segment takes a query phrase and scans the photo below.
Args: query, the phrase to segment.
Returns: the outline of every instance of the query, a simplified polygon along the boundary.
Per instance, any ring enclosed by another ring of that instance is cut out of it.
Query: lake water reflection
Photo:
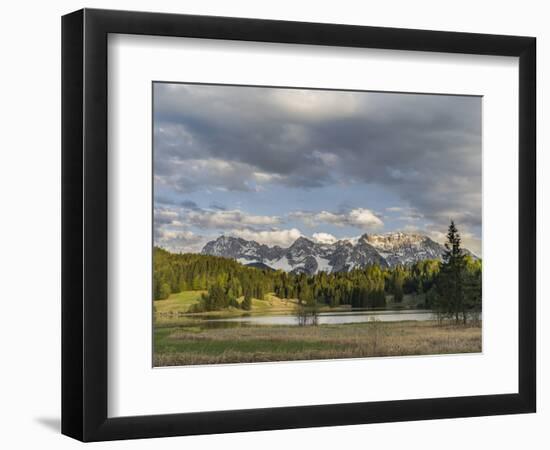
[[[338,324],[361,323],[367,322],[374,319],[381,321],[416,321],[433,320],[433,315],[431,310],[391,310],[377,311],[355,310],[353,311],[331,312],[324,312],[319,314],[318,321],[319,324]],[[245,325],[298,325],[298,321],[296,317],[292,315],[251,315],[237,317],[208,319],[204,321],[214,327],[233,326],[240,324]]]

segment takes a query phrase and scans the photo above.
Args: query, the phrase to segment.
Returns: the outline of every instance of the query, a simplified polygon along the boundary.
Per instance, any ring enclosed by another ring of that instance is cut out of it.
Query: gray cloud
[[[183,193],[205,188],[252,192],[270,184],[310,189],[339,183],[378,185],[396,194],[420,217],[443,226],[451,217],[467,227],[479,227],[481,223],[481,99],[476,97],[343,92],[215,86],[155,84],[154,109],[155,183]]]
[[[210,211],[202,210],[200,211],[193,211],[187,212],[184,216],[185,221],[190,224],[200,228],[215,229],[221,230],[226,229],[231,229],[237,227],[243,227],[272,226],[282,223],[282,218],[275,216],[267,216],[247,214],[239,210]]]
[[[194,201],[188,200],[182,200],[178,202],[175,203],[178,205],[184,208],[189,209],[196,210],[200,209],[198,205]]]
[[[223,211],[227,210],[226,206],[220,203],[214,201],[210,203],[209,208],[216,210],[220,210]]]
[[[406,222],[412,222],[420,220],[424,218],[424,215],[420,213],[415,209],[410,207],[389,207],[384,210],[391,215],[396,217],[399,220]]]
[[[159,227],[165,225],[179,224],[180,215],[178,211],[174,209],[165,207],[158,207],[160,208],[155,208],[154,213],[154,217],[155,227]]]

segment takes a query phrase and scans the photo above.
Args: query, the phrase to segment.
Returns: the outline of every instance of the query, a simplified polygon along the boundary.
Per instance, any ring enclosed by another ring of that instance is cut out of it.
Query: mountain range
[[[383,267],[392,267],[398,265],[410,265],[418,261],[429,259],[440,259],[445,251],[443,246],[424,235],[398,232],[383,234],[364,234],[358,238],[339,240],[330,244],[316,242],[304,237],[298,238],[290,247],[270,246],[241,238],[222,235],[215,240],[208,242],[202,249],[203,254],[232,258],[243,264],[263,268],[270,268],[295,273],[315,274],[320,271],[331,272],[348,271],[375,263]],[[470,251],[465,251],[469,254],[474,256]]]

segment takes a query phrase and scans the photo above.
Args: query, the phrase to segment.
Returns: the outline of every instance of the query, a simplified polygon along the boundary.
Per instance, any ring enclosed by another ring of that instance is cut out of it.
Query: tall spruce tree
[[[461,247],[461,238],[454,221],[451,221],[447,235],[447,240],[445,244],[445,250],[438,278],[439,301],[437,306],[443,314],[451,316],[457,324],[461,319],[466,324],[466,308],[464,282],[464,277],[466,262],[464,253]]]

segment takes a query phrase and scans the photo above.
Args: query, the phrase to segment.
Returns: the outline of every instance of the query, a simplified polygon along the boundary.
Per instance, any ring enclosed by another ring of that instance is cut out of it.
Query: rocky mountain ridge
[[[232,258],[245,265],[264,265],[277,270],[283,270],[288,272],[314,274],[320,271],[331,272],[348,271],[376,263],[383,267],[392,267],[398,265],[410,265],[418,261],[429,259],[440,259],[445,251],[443,246],[424,235],[397,232],[384,234],[365,234],[356,239],[340,240],[330,244],[316,242],[304,237],[299,237],[288,249],[277,246],[270,247],[266,245],[236,237],[222,235],[215,240],[207,243],[202,250],[203,254]]]

